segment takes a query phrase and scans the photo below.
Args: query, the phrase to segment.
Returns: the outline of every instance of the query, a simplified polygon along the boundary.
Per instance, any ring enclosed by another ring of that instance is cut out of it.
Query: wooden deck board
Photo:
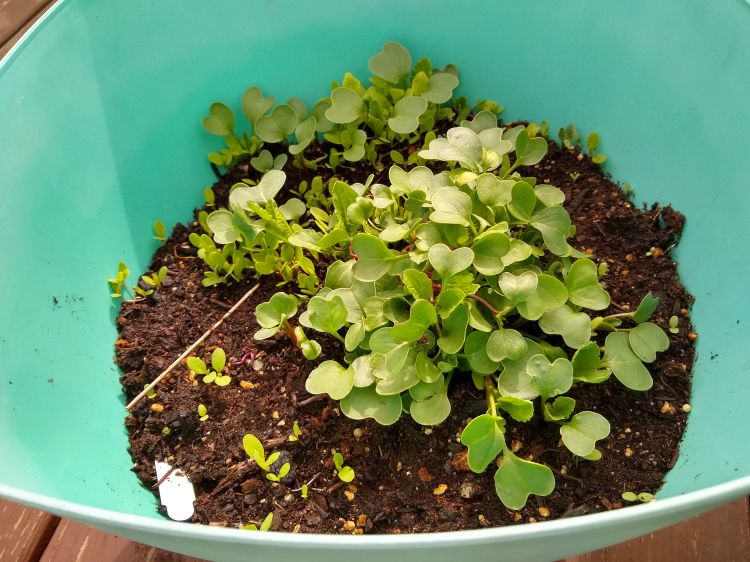
[[[60,521],[58,517],[30,508],[15,504],[0,501],[0,562],[36,562],[43,553]]]

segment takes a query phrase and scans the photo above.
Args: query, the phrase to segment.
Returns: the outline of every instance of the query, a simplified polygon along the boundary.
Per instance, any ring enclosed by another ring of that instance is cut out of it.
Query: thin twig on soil
[[[131,409],[141,400],[167,375],[176,367],[191,353],[200,345],[233,313],[259,288],[260,284],[258,283],[245,293],[241,299],[233,306],[195,342],[191,345],[164,371],[149,384],[126,406],[127,411]]]

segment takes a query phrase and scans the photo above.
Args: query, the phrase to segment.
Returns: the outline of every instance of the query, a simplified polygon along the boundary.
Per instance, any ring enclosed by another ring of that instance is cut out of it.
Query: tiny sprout
[[[572,172],[568,174],[570,175],[569,176],[573,182],[576,182],[580,177],[580,172]]]
[[[626,492],[621,495],[623,500],[630,502],[634,502],[638,501],[642,503],[649,503],[654,501],[654,495],[650,493],[644,492],[636,494],[633,492]]]
[[[306,483],[302,485],[301,490],[301,496],[304,500],[308,499],[309,491],[309,487]]]
[[[268,531],[272,525],[273,519],[273,512],[269,512],[260,525],[260,527],[254,524],[246,525],[239,527],[244,530],[257,531]]]
[[[165,437],[170,435],[172,431],[169,427],[165,426],[162,430],[161,432],[164,437],[165,435]]]
[[[247,455],[256,462],[259,467],[266,472],[270,472],[270,468],[280,456],[280,452],[274,452],[266,458],[264,447],[258,438],[251,434],[246,434],[243,438],[243,447]],[[285,473],[282,477],[287,475]],[[288,468],[286,472],[288,473]]]
[[[598,274],[599,278],[606,276],[609,270],[609,265],[605,262],[601,262],[598,267]]]
[[[149,389],[148,389],[146,394],[147,398],[151,399],[155,399],[156,396],[156,392],[153,387]],[[149,387],[149,384],[144,384],[144,389]]]
[[[607,157],[601,154],[597,154],[596,150],[600,141],[598,132],[591,132],[587,137],[587,149],[588,155],[595,164],[602,164],[606,161]]]
[[[211,187],[206,187],[203,191],[204,200],[205,200],[207,205],[209,206],[213,206],[215,201],[215,195]]]
[[[155,220],[153,224],[154,239],[158,240],[163,242],[166,241],[166,227],[164,223],[160,220]]]
[[[349,466],[344,465],[344,458],[342,454],[334,451],[333,458],[333,462],[335,467],[337,471],[338,476],[341,481],[347,483],[353,481],[355,474],[354,470]]]
[[[679,329],[679,319],[678,317],[674,315],[670,317],[669,322],[669,329],[670,333],[674,334],[678,334],[680,330]]]
[[[143,289],[140,285],[136,284],[134,288],[135,292],[142,297],[146,297],[154,293],[155,289],[161,287],[168,273],[168,269],[166,266],[162,266],[159,271],[150,275],[142,275],[141,280],[147,285],[154,288],[148,289]]]
[[[206,421],[209,417],[207,409],[205,405],[201,404],[199,404],[197,410],[199,416],[200,421],[202,422]]]
[[[289,441],[298,441],[301,433],[301,431],[297,422],[295,421],[292,429],[293,433],[288,438]]]
[[[115,277],[108,279],[112,298],[122,298],[123,289],[126,288],[125,282],[130,273],[130,272],[124,261],[120,261],[118,266],[118,270]]]
[[[211,364],[214,370],[209,370],[204,362],[199,358],[194,356],[190,357],[186,360],[187,367],[195,374],[204,375],[203,382],[207,384],[215,383],[218,386],[227,386],[231,381],[231,377],[222,373],[226,363],[226,354],[222,348],[217,348],[212,352]]]
[[[269,471],[266,475],[267,479],[274,482],[278,482],[288,475],[292,466],[288,462],[283,464],[279,470],[278,474],[275,474]]]

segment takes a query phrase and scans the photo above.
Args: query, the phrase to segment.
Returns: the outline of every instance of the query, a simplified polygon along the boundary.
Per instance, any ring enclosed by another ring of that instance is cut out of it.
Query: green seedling
[[[165,224],[160,220],[155,220],[153,224],[154,239],[159,240],[157,241],[165,242],[167,233]]]
[[[524,174],[546,156],[548,129],[540,125],[502,127],[497,119],[502,107],[487,101],[472,106],[463,98],[452,98],[458,81],[456,68],[434,69],[427,58],[414,63],[405,47],[390,42],[370,60],[371,77],[364,82],[349,73],[333,85],[330,94],[310,110],[295,100],[279,105],[256,88],[248,90],[242,107],[253,132],[239,136],[227,107],[213,104],[204,126],[229,140],[221,157],[264,146],[255,163],[262,177],[233,186],[227,208],[216,208],[202,223],[205,233],[189,237],[208,269],[203,282],[206,286],[243,280],[252,271],[293,287],[299,297],[280,292],[256,308],[260,340],[284,331],[309,360],[319,357],[321,346],[304,335],[314,330],[346,350],[342,361],[327,359],[313,367],[305,382],[306,391],[339,401],[341,413],[354,420],[371,419],[388,426],[405,414],[426,427],[444,422],[452,412],[451,381],[469,375],[486,398],[486,412],[469,421],[461,435],[471,469],[479,474],[493,465],[496,493],[506,507],[520,510],[531,495],[546,496],[555,489],[552,469],[515,453],[506,442],[507,428],[537,419],[554,425],[564,446],[583,461],[597,462],[611,428],[602,414],[579,409],[569,393],[576,385],[599,384],[613,377],[626,387],[641,392],[654,384],[647,366],[670,344],[666,333],[650,320],[659,302],[649,293],[634,312],[609,314],[610,296],[600,281],[608,267],[574,248],[570,242],[575,229],[565,208],[563,191]],[[322,138],[335,145],[318,164],[324,172],[292,186],[276,160],[287,148],[295,166],[306,167],[307,139],[311,145]],[[380,173],[349,185],[335,172],[363,159]],[[577,130],[571,125],[559,131],[562,145],[572,149],[581,145]],[[248,452],[268,474],[270,463],[256,438]],[[355,475],[339,453],[333,455],[340,480],[350,481]],[[586,138],[591,156],[597,158],[598,135]],[[275,199],[285,187],[293,197],[280,206]],[[406,153],[395,148],[408,145],[422,148]],[[436,124],[450,124],[444,134],[438,134]],[[324,276],[314,264],[329,263]],[[299,326],[290,325],[299,310]]]
[[[622,494],[622,499],[629,502],[634,502],[649,503],[655,500],[654,495],[650,493],[643,492],[637,494],[633,492],[626,492]]]
[[[222,348],[217,348],[212,352],[211,361],[211,365],[212,369],[209,369],[203,361],[199,358],[194,356],[190,357],[186,360],[187,367],[196,375],[203,375],[203,382],[207,384],[215,383],[219,387],[227,386],[231,381],[231,377],[223,373],[226,363],[226,354]]]
[[[243,438],[243,447],[248,456],[255,461],[258,466],[266,473],[266,478],[271,481],[278,482],[287,476],[291,468],[290,463],[284,463],[276,474],[271,471],[271,467],[278,459],[281,453],[275,452],[266,457],[264,448],[261,442],[253,434],[246,434]]]
[[[240,527],[240,529],[254,531],[268,531],[273,523],[273,512],[269,512],[268,514],[261,523],[259,527],[255,524],[250,524]]]
[[[146,394],[147,398],[152,400],[156,398],[157,395],[155,390],[153,387],[148,389]],[[148,388],[150,385],[145,383],[144,388],[144,389]]]
[[[306,500],[308,499],[309,493],[309,488],[308,484],[303,484],[300,491],[301,493],[301,497]]]
[[[139,285],[135,285],[134,290],[139,296],[146,297],[154,293],[155,290],[161,287],[168,273],[168,269],[166,266],[162,266],[157,272],[150,275],[144,275],[141,277],[141,281],[148,286],[153,287],[149,289],[145,289]]]
[[[680,330],[679,329],[679,319],[678,317],[673,315],[669,319],[669,329],[670,333],[674,334],[678,334]]]
[[[344,465],[344,458],[342,454],[337,452],[334,452],[332,457],[335,468],[337,472],[338,477],[342,482],[347,483],[352,482],[355,477],[355,473],[353,469],[349,466]]]
[[[117,273],[115,277],[108,279],[112,298],[122,298],[123,292],[127,287],[125,284],[126,280],[130,273],[128,268],[123,261],[119,262]]]
[[[197,408],[197,410],[199,417],[200,421],[202,422],[206,421],[209,417],[207,409],[205,405],[201,404],[199,404]]]
[[[166,427],[163,427],[161,432],[164,437],[169,436],[172,432],[172,431],[169,427],[165,426]]]
[[[591,132],[587,137],[586,141],[587,147],[587,154],[595,164],[601,165],[606,161],[607,157],[603,155],[596,152],[600,141],[599,136],[597,132]]]
[[[292,442],[297,441],[298,441],[301,434],[301,431],[297,421],[295,421],[293,425],[292,432],[293,430],[292,435],[288,436],[288,440]]]

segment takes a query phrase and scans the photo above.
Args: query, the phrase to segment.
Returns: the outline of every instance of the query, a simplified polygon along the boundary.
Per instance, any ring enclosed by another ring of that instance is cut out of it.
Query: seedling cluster
[[[384,426],[395,423],[404,413],[425,427],[442,423],[451,413],[451,381],[469,377],[486,398],[487,411],[471,420],[461,434],[471,470],[480,473],[494,465],[496,494],[509,509],[523,508],[530,494],[545,496],[554,491],[555,479],[551,468],[515,454],[505,439],[509,423],[528,423],[535,415],[558,427],[561,441],[574,455],[593,462],[602,457],[596,445],[610,434],[609,422],[600,413],[576,409],[576,401],[567,394],[575,384],[599,384],[613,376],[628,388],[642,392],[653,385],[647,366],[670,344],[664,331],[649,320],[659,301],[648,294],[634,312],[606,314],[611,299],[601,281],[607,268],[568,244],[574,232],[561,190],[524,174],[546,156],[547,124],[501,127],[498,121],[499,105],[485,100],[473,106],[452,95],[459,83],[455,67],[434,68],[426,57],[413,64],[408,51],[398,43],[388,43],[371,60],[369,85],[349,74],[310,109],[298,97],[280,105],[253,86],[243,95],[242,108],[252,130],[236,133],[234,113],[224,104],[214,103],[202,123],[208,132],[225,138],[226,148],[208,157],[216,165],[229,166],[246,159],[261,176],[258,181],[247,179],[231,188],[228,204],[198,217],[205,233],[189,237],[208,267],[202,284],[231,283],[249,275],[272,276],[290,288],[257,307],[258,340],[284,333],[311,361],[321,354],[321,346],[304,332],[338,340],[346,350],[342,360],[325,359],[308,375],[306,390],[339,400],[342,413],[355,421],[371,417]],[[273,481],[284,477],[270,472],[276,453],[267,458],[257,438],[245,435],[244,448]],[[341,180],[336,171],[362,160],[376,171],[357,184]],[[229,380],[220,373],[225,361],[212,362],[211,373],[197,357],[187,364],[207,382]],[[319,175],[291,186],[283,169],[289,164],[313,174],[322,167],[329,178]],[[347,483],[354,475],[338,452],[333,459],[339,478]],[[571,126],[560,131],[561,142],[569,148],[580,144],[578,132]],[[601,164],[595,132],[585,142],[591,159]],[[320,262],[329,264],[324,273],[315,267]]]

